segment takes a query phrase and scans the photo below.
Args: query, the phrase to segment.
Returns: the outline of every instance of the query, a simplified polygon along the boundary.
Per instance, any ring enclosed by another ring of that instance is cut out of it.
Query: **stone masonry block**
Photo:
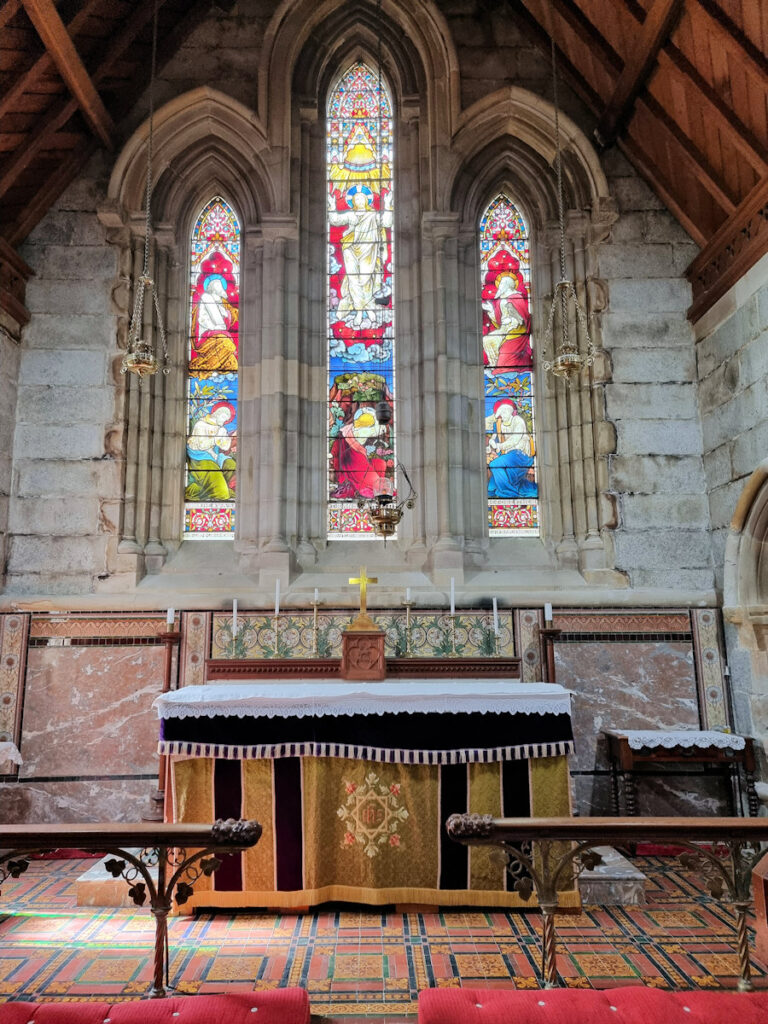
[[[599,272],[601,277],[609,279],[630,278],[669,278],[673,273],[673,250],[671,245],[659,244],[623,244],[614,242],[613,244],[604,244],[600,246],[598,253]]]
[[[742,387],[746,387],[755,382],[768,377],[768,331],[764,331],[753,340],[748,341],[741,350],[738,357],[740,369],[739,378]]]
[[[26,260],[34,259],[33,252],[36,246],[49,244],[68,245],[104,245],[106,238],[106,230],[95,214],[75,213],[59,210],[51,210],[46,216],[32,231],[20,251]]]
[[[36,460],[18,457],[15,466],[17,477],[16,495],[27,497],[56,495],[77,497],[86,494],[102,497],[117,498],[120,493],[120,464],[110,459],[100,459],[67,462]]]
[[[27,307],[33,315],[38,312],[65,315],[95,314],[106,315],[111,314],[111,289],[105,281],[93,282],[85,280],[65,281],[32,278],[27,285],[26,298]]]
[[[602,316],[602,334],[604,347],[612,350],[619,347],[630,347],[651,348],[656,346],[667,347],[677,346],[686,347],[693,345],[693,332],[690,324],[682,313],[671,316],[654,312],[621,313],[609,311]]]
[[[72,537],[68,536],[52,537],[17,536],[11,537],[8,566],[9,573],[51,573],[55,571],[63,573],[86,574],[102,571],[105,565],[106,535],[102,537]]]
[[[632,586],[636,589],[671,589],[677,592],[686,591],[707,593],[712,591],[714,583],[714,576],[712,568],[692,569],[671,569],[661,570],[638,568],[630,570],[630,578]]]
[[[692,349],[670,348],[655,348],[651,349],[617,349],[612,356],[614,382],[656,382],[661,383],[696,381],[696,368],[695,357]]]
[[[703,380],[725,361],[733,356],[741,347],[744,342],[735,328],[733,316],[714,332],[699,342],[696,347],[697,364],[699,378]]]
[[[702,427],[705,450],[713,449],[760,423],[765,419],[768,406],[768,382],[762,379],[702,417]]]
[[[743,490],[745,479],[731,481],[710,491],[709,497],[710,507],[711,526],[715,529],[728,527],[731,521],[739,498]]]
[[[97,498],[84,496],[65,502],[58,496],[53,498],[16,498],[11,502],[9,528],[12,533],[18,535],[59,536],[65,524],[68,537],[93,535],[99,533],[99,502]]]
[[[32,265],[40,282],[55,280],[64,280],[102,282],[113,277],[117,270],[117,249],[113,246],[46,245],[35,247],[35,251],[30,253],[30,257],[35,261]]]
[[[116,317],[109,315],[84,315],[62,316],[55,314],[36,313],[24,329],[23,340],[26,347],[39,349],[48,348],[60,352],[67,349],[80,349],[87,348],[108,351],[114,349],[116,342]]]
[[[640,177],[636,176],[616,178],[611,181],[610,188],[617,201],[621,211],[655,210],[663,210],[663,203]]]
[[[735,393],[740,390],[740,384],[739,375],[740,369],[738,357],[734,357],[717,366],[706,378],[702,379],[699,385],[699,405],[703,416],[715,409],[731,401]]]
[[[758,321],[758,329],[763,330],[768,329],[768,284],[760,288],[756,294]]]
[[[615,534],[616,556],[616,567],[622,569],[627,569],[634,566],[644,569],[683,569],[690,568],[699,569],[709,567],[711,563],[709,542],[705,529],[687,529],[670,530],[655,528],[636,532],[620,531]]]
[[[739,435],[731,445],[733,473],[734,477],[739,478],[750,475],[768,455],[768,406],[765,411],[766,419],[761,423]]]
[[[695,244],[680,223],[666,210],[647,211],[645,221],[646,225],[645,235],[647,242],[666,242],[686,244]]]
[[[91,593],[94,589],[93,577],[94,573],[85,572],[79,573],[65,573],[61,571],[47,572],[28,572],[22,567],[18,567],[7,573],[5,593],[12,595],[43,595],[47,598],[58,596],[68,596]]]
[[[647,310],[651,309],[657,312],[684,313],[691,301],[691,289],[688,281],[680,278],[656,278],[651,280],[619,279],[610,281],[609,298],[609,307],[612,311],[634,313],[644,318]]]
[[[698,457],[690,456],[638,455],[634,456],[615,456],[610,458],[610,477],[611,489],[619,492],[649,494],[671,493],[678,495],[703,493],[705,488],[702,460]]]
[[[115,417],[114,391],[110,388],[93,386],[84,388],[74,387],[59,387],[54,384],[35,386],[22,386],[19,391],[17,422],[29,424],[59,424],[62,419],[62,408],[67,410],[67,422],[72,423],[88,423],[107,424]]]
[[[730,481],[734,475],[731,459],[731,443],[725,443],[715,449],[704,454],[704,466],[708,489],[712,489]]]
[[[617,454],[622,455],[700,455],[702,451],[702,438],[698,419],[676,420],[672,427],[667,419],[652,420],[616,419],[617,438]]]
[[[696,528],[707,529],[709,522],[709,505],[706,495],[702,493],[677,495],[661,494],[623,495],[621,499],[621,519],[623,528],[627,530],[648,530],[656,528],[662,523],[669,527]]]
[[[622,152],[616,146],[612,146],[602,154],[602,160],[603,170],[609,179],[634,176],[636,173],[634,169]]]
[[[104,385],[106,381],[106,359],[104,355],[86,350],[33,351],[24,351],[20,371],[20,384],[35,385],[45,382],[55,381],[58,386],[71,386]]]
[[[611,243],[641,242],[644,236],[645,226],[645,215],[642,211],[632,213],[623,213],[611,227]]]
[[[605,388],[608,416],[613,420],[630,418],[639,419],[657,419],[662,416],[674,420],[695,418],[698,414],[696,402],[696,388],[690,384],[647,384],[607,383]]]
[[[16,458],[28,456],[32,452],[38,452],[45,455],[47,460],[60,459],[64,461],[99,458],[104,454],[104,430],[102,426],[91,424],[72,424],[64,422],[54,426],[46,426],[21,424],[17,427],[14,443],[14,453]]]

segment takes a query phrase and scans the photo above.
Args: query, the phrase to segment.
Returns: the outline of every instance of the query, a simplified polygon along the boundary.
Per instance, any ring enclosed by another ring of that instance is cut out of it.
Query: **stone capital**
[[[422,231],[424,236],[434,239],[443,238],[453,238],[458,237],[460,225],[460,214],[451,212],[425,211],[422,216]]]
[[[298,240],[298,224],[297,219],[294,215],[277,213],[265,215],[261,223],[261,230],[264,241],[273,241],[284,240],[293,241]]]

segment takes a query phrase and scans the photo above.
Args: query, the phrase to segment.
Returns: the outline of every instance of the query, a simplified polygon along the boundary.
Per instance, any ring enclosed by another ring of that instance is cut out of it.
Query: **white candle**
[[[451,616],[455,615],[455,581],[453,577],[451,577],[450,582],[450,612]]]
[[[319,603],[319,591],[317,587],[315,587],[314,590],[314,602],[315,604]]]
[[[278,576],[275,582],[275,616],[278,616],[279,612],[280,604],[280,580]]]
[[[545,622],[551,623],[553,618],[552,603],[545,603],[544,612]]]
[[[410,603],[411,601],[411,588],[407,586],[406,591],[406,603]]]
[[[497,637],[499,636],[499,628],[498,605],[497,599],[495,596],[493,599],[493,624],[494,632]]]
[[[237,599],[233,599],[232,606],[232,637],[236,636],[238,629],[237,612],[237,608],[238,604]]]
[[[166,620],[167,625],[172,627],[174,625],[175,611],[173,607],[169,607],[167,611]]]

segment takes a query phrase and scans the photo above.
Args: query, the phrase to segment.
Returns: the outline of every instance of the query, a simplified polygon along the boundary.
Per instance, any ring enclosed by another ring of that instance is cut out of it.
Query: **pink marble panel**
[[[29,649],[22,730],[21,751],[24,761],[20,778],[60,776],[146,774],[157,769],[156,748],[159,722],[151,706],[163,683],[164,647],[85,646],[36,648]]]
[[[0,785],[0,824],[44,823],[137,822],[149,808],[151,794],[156,788],[156,780],[97,780],[39,782],[17,782]]]
[[[607,767],[604,744],[599,733],[604,728],[650,729],[655,728],[699,728],[699,707],[691,643],[681,642],[637,642],[625,643],[555,643],[556,675],[558,683],[573,691],[572,704],[576,752],[571,762],[572,769],[584,771]]]

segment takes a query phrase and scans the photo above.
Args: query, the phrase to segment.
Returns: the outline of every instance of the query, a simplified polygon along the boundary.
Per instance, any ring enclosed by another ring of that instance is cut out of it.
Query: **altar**
[[[164,694],[155,701],[161,723],[159,752],[167,758],[166,819],[183,823],[238,816],[261,821],[264,831],[258,847],[228,859],[213,879],[200,879],[185,912],[201,906],[304,907],[328,901],[518,907],[527,906],[487,847],[455,845],[445,834],[444,822],[451,813],[466,811],[504,816],[559,816],[571,813],[567,756],[573,749],[569,693],[555,683],[526,684],[490,678],[399,678],[367,683],[300,677],[298,673],[288,679],[206,684]],[[576,892],[563,892],[561,905],[579,905]]]

